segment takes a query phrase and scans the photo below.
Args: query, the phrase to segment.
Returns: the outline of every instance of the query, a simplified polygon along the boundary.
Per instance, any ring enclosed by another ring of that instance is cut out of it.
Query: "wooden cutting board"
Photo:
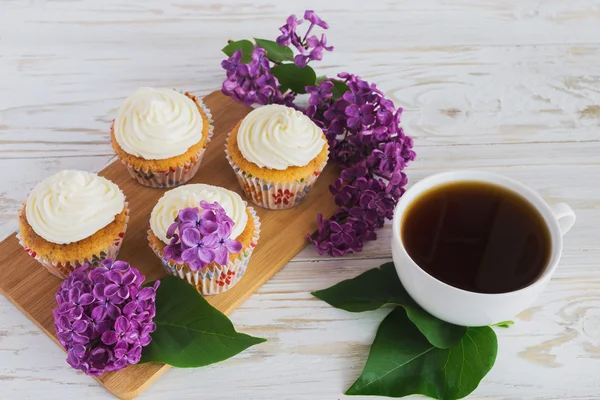
[[[316,214],[321,213],[328,217],[337,209],[327,186],[340,175],[333,166],[328,166],[317,181],[309,195],[298,207],[287,210],[273,211],[254,206],[261,220],[261,233],[258,245],[253,254],[246,274],[236,286],[223,294],[207,297],[208,301],[225,314],[229,314],[266,282],[307,244],[306,234],[317,229]],[[51,310],[55,307],[55,293],[61,281],[49,273],[24,251],[14,234],[0,243],[0,292],[16,305],[20,310],[57,343]],[[99,173],[115,183],[125,192],[130,209],[130,219],[119,257],[138,269],[150,280],[161,278],[165,273],[159,260],[148,246],[146,234],[150,212],[165,190],[144,187],[133,180],[120,161],[116,161]],[[218,92],[214,92],[203,99],[213,114],[215,133],[198,173],[189,183],[205,183],[221,186],[235,191],[244,197],[234,174],[225,157],[224,150],[226,135],[251,109],[236,102]],[[148,388],[156,379],[169,370],[169,366],[157,363],[150,363],[130,366],[118,372],[107,373],[97,379],[107,390],[120,399],[132,399]]]

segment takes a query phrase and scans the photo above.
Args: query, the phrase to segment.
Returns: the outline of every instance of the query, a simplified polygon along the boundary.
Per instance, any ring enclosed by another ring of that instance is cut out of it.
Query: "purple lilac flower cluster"
[[[180,210],[174,223],[168,228],[167,237],[172,241],[165,247],[164,256],[166,260],[173,261],[180,264],[187,263],[192,271],[197,271],[214,262],[220,265],[227,265],[230,254],[240,253],[243,245],[238,241],[230,238],[231,232],[234,222],[217,202],[211,203],[200,201],[201,212],[198,208],[187,208]]]
[[[56,294],[57,307],[53,311],[55,326],[59,342],[68,353],[67,361],[72,367],[80,370],[89,375],[100,376],[103,372],[119,370],[130,364],[137,364],[141,358],[142,348],[151,342],[151,334],[156,328],[153,319],[156,313],[155,302],[156,291],[160,282],[156,281],[152,287],[141,288],[145,276],[125,262],[107,259],[102,261],[99,267],[89,270],[89,265],[84,265],[73,272],[61,285]]]
[[[312,10],[305,10],[304,19],[310,22],[310,26],[302,38],[297,32],[298,26],[302,24],[304,20],[297,19],[295,15],[288,16],[286,24],[279,28],[282,34],[275,40],[279,46],[286,47],[291,44],[300,52],[294,58],[295,64],[299,67],[304,67],[312,60],[322,60],[324,50],[329,51],[334,50],[333,46],[327,46],[327,40],[325,34],[321,34],[320,40],[316,35],[309,36],[315,26],[319,26],[323,29],[328,29],[328,24],[324,21]]]
[[[246,64],[241,61],[243,55],[241,50],[237,50],[229,59],[222,61],[221,65],[226,70],[227,78],[223,83],[221,92],[246,105],[259,104],[263,105],[273,103],[290,105],[293,101],[294,97],[290,94],[284,95],[279,89],[279,83],[276,77],[272,74],[269,60],[265,57],[266,53],[264,49],[255,46],[250,63]]]
[[[405,134],[400,125],[401,108],[396,109],[392,101],[386,98],[376,86],[348,73],[342,73],[337,76],[348,86],[348,90],[338,99],[333,98],[333,80],[323,81],[318,85],[308,89],[310,96],[307,115],[323,128],[330,147],[330,158],[343,168],[340,178],[330,187],[339,209],[331,219],[325,221],[319,216],[319,230],[310,238],[320,253],[327,253],[336,256],[361,251],[365,241],[376,239],[376,230],[382,227],[386,219],[391,219],[395,205],[403,193],[407,180],[403,170],[409,161],[414,160],[413,139]]]
[[[335,196],[336,204],[340,207],[334,216],[327,221],[318,215],[319,230],[309,238],[316,246],[319,253],[339,256],[349,252],[361,252],[365,241],[376,239],[376,230],[382,227],[386,219],[391,219],[395,205],[404,192],[407,178],[403,170],[408,162],[415,159],[412,138],[405,135],[400,125],[401,108],[396,108],[393,102],[385,97],[377,87],[353,74],[341,73],[336,80],[327,79],[314,86],[306,86],[306,92],[310,93],[309,106],[304,112],[323,129],[330,147],[330,158],[342,168],[341,177],[329,188]],[[280,29],[281,35],[276,39],[279,46],[294,46],[300,53],[293,58],[297,66],[305,66],[310,60],[321,60],[324,50],[330,51],[334,48],[327,46],[325,34],[319,40],[315,35],[308,37],[316,25],[327,30],[328,24],[308,9],[303,17],[311,23],[303,38],[296,30],[303,21],[291,15]],[[253,101],[247,96],[232,97],[247,104]],[[290,104],[296,97],[291,94],[291,100],[286,100],[285,104],[300,109],[297,105]],[[230,59],[224,61],[223,67],[229,72]],[[225,94],[232,95],[224,90]]]
[[[295,94],[291,92],[281,93],[279,80],[272,74],[271,67],[276,64],[269,60],[265,50],[255,45],[249,64],[242,62],[243,54],[241,50],[234,52],[230,58],[222,61],[221,66],[226,72],[227,77],[222,86],[222,93],[246,105],[259,104],[263,105],[270,104],[283,104],[289,106],[294,106]],[[300,52],[294,58],[295,64],[299,67],[305,67],[310,60],[321,60],[323,56],[323,51],[333,51],[333,46],[327,46],[327,38],[323,33],[320,39],[315,35],[308,37],[316,25],[327,30],[328,24],[322,20],[311,10],[307,10],[303,16],[311,24],[302,38],[297,32],[298,26],[304,22],[292,15],[288,18],[285,25],[280,28],[282,35],[277,38],[277,45],[286,47],[291,44]]]

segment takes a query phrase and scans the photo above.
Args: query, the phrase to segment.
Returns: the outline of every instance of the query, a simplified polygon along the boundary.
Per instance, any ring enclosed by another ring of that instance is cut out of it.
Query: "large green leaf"
[[[472,392],[494,364],[497,352],[497,340],[494,331],[489,327],[468,328],[463,338],[455,345],[448,349],[440,349],[431,344],[413,323],[402,308],[396,308],[381,323],[370,351],[366,365],[361,375],[345,394],[350,395],[373,395],[395,397],[401,397],[413,394],[420,394],[443,400],[450,400],[463,398]]]
[[[403,306],[408,317],[428,340],[433,345],[439,348],[447,349],[453,346],[463,338],[467,330],[467,327],[455,325],[441,320],[428,313],[420,307]]]
[[[269,40],[255,38],[254,40],[258,46],[266,51],[266,55],[268,59],[276,63],[280,63],[284,61],[293,61],[294,57],[293,51],[288,47],[283,47],[278,45],[277,42]]]
[[[241,60],[243,63],[247,63],[251,61],[251,58],[254,47],[253,43],[248,40],[238,40],[240,41],[231,42],[221,50],[228,56],[231,57],[235,51],[240,50],[242,51],[242,56]]]
[[[284,92],[290,88],[293,92],[302,94],[306,92],[305,87],[315,85],[316,77],[315,71],[309,66],[301,68],[292,63],[287,64],[282,64],[274,66],[271,71],[278,80],[280,84],[281,91]]]
[[[343,281],[327,289],[314,292],[312,294],[337,308],[352,312],[359,312],[368,311],[390,306],[400,306],[404,308],[410,319],[435,347],[448,348],[456,344],[464,335],[467,328],[451,324],[438,319],[425,311],[413,301],[399,280],[393,263],[391,262],[374,269],[369,270],[355,278]]]
[[[199,367],[225,360],[243,351],[253,345],[264,342],[265,339],[253,337],[245,334],[236,332],[234,326],[226,316],[212,306],[187,282],[176,277],[169,276],[162,279],[156,295],[156,314],[154,321],[157,327],[153,334],[151,343],[143,349],[142,362],[160,362],[182,368]]]
[[[317,297],[335,307],[343,309],[350,312],[361,312],[375,310],[383,307],[400,305],[417,306],[401,284],[396,272],[393,262],[389,262],[382,265],[378,268],[371,269],[354,278],[342,281],[330,288],[313,292],[312,294]]]

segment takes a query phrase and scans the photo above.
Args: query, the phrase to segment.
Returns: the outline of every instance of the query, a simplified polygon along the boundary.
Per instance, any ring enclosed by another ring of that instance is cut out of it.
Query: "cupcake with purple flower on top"
[[[245,273],[251,255],[258,241],[260,224],[258,217],[252,207],[248,207],[238,194],[223,188],[204,184],[190,184],[166,192],[159,200],[151,213],[148,237],[150,246],[159,258],[168,273],[186,280],[190,283],[203,295],[222,293],[235,285]]]

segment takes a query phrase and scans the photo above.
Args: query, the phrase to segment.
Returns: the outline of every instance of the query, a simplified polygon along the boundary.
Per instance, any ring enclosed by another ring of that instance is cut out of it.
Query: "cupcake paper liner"
[[[226,266],[215,266],[196,271],[192,271],[188,266],[164,259],[164,252],[155,246],[150,239],[151,228],[148,230],[149,244],[153,251],[160,259],[163,266],[168,274],[178,277],[187,281],[191,284],[203,295],[211,295],[223,293],[236,285],[245,273],[251,256],[257,244],[260,233],[260,222],[255,210],[251,207],[248,207],[254,221],[254,231],[251,244],[233,260],[228,262]]]
[[[124,238],[129,219],[129,211],[128,204],[126,201],[124,205],[126,212],[126,219],[122,230],[114,240],[112,245],[96,254],[93,254],[81,260],[71,260],[65,263],[54,261],[49,258],[40,256],[35,251],[35,249],[28,248],[24,243],[20,235],[20,231],[17,231],[17,239],[26,252],[47,269],[52,274],[61,279],[66,279],[72,271],[87,263],[94,265],[105,259],[110,258],[116,259]]]
[[[171,168],[167,171],[156,171],[139,169],[121,159],[121,161],[126,167],[132,178],[142,185],[155,188],[170,188],[178,186],[185,183],[195,176],[199,168],[207,148],[214,134],[213,118],[211,112],[201,100],[196,100],[196,102],[206,115],[209,123],[209,130],[205,148],[201,150],[193,161],[184,164],[175,168]]]
[[[268,209],[277,210],[293,208],[306,198],[315,182],[327,164],[327,160],[311,175],[298,181],[286,182],[275,182],[262,179],[254,176],[241,169],[231,158],[226,144],[225,151],[228,162],[235,172],[238,181],[248,199],[258,206]]]

